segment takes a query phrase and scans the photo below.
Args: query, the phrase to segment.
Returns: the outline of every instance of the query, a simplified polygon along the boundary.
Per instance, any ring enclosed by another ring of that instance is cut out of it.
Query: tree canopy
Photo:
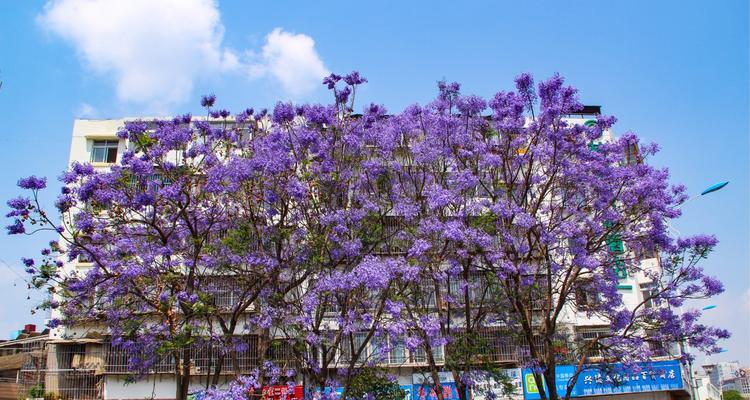
[[[278,103],[271,112],[249,108],[236,114],[215,107],[215,96],[202,98],[207,116],[127,121],[117,135],[130,146],[118,162],[105,170],[76,161],[60,178],[64,185],[53,213],[41,209],[39,197],[47,180],[29,176],[18,183],[32,195],[9,200],[10,234],[30,234],[45,230],[59,233],[37,260],[24,259],[33,286],[53,293],[43,306],[57,310],[50,327],[93,324],[110,336],[113,345],[127,352],[133,373],[146,373],[165,355],[173,359],[178,398],[186,398],[195,345],[217,346],[237,376],[243,374],[237,355],[249,348],[242,335],[256,335],[260,358],[254,386],[305,375],[321,389],[336,379],[347,391],[360,389],[361,367],[384,362],[401,348],[424,356],[425,372],[437,389],[441,368],[452,372],[462,397],[482,372],[493,373],[486,332],[504,331],[505,339],[524,344],[523,365],[533,367],[542,398],[569,398],[575,377],[562,394],[555,383],[556,364],[575,364],[578,374],[597,359],[633,364],[667,353],[684,358],[681,343],[703,352],[718,352],[717,340],[728,337],[728,331],[699,324],[700,310],[680,310],[687,300],[717,295],[724,287],[699,266],[717,243],[713,236],[674,238],[668,221],[679,216],[686,188],[670,184],[668,171],[646,163],[658,146],[640,143],[636,134],[611,135],[615,118],[599,115],[585,123],[568,118],[582,109],[576,90],[557,75],[535,86],[530,74],[517,77],[514,91],[500,91],[491,99],[461,94],[458,83],[439,82],[437,99],[426,105],[414,105],[392,115],[381,105],[371,104],[354,114],[356,89],[367,81],[356,72],[343,76],[332,74],[323,81],[335,98],[330,105]],[[265,358],[280,338],[290,343],[296,369]],[[649,288],[626,303],[620,283],[634,276]],[[592,339],[581,340],[575,321],[607,327]],[[223,361],[219,361],[213,384],[217,384]]]

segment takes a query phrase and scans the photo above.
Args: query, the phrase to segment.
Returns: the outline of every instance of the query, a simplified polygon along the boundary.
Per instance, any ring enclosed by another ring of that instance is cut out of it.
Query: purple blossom
[[[349,74],[345,76],[343,78],[346,84],[352,86],[362,84],[368,82],[365,78],[360,76],[359,72],[355,71],[354,71]]]
[[[201,106],[205,108],[209,108],[213,106],[216,100],[216,96],[213,94],[208,94],[210,95],[206,95],[202,96],[201,101]]]
[[[323,84],[327,86],[329,90],[330,89],[334,89],[335,86],[338,81],[341,80],[341,76],[332,73],[328,76],[323,79]]]
[[[295,112],[294,107],[291,103],[286,103],[278,102],[275,107],[273,111],[273,122],[280,124],[292,122],[295,116]]]
[[[457,107],[460,112],[465,115],[473,115],[480,114],[487,106],[486,101],[480,97],[476,96],[465,96],[459,98],[457,103]]]
[[[19,219],[15,219],[13,224],[6,226],[6,230],[7,229],[9,234],[22,234],[26,232],[25,229],[24,225]]]
[[[18,181],[18,186],[25,189],[38,190],[46,188],[46,178],[39,178],[33,175],[26,178],[23,178]]]
[[[336,101],[341,104],[343,104],[347,102],[352,91],[349,87],[345,87],[336,93]]]
[[[31,203],[29,198],[21,197],[20,197],[9,200],[7,203],[8,206],[15,210],[24,210],[30,207]]]

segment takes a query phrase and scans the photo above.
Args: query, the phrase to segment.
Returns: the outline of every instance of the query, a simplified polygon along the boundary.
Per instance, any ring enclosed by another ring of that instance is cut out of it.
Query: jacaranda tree
[[[356,88],[367,81],[356,72],[343,77],[333,74],[324,80],[336,99],[331,105],[278,103],[271,113],[249,109],[236,114],[214,108],[214,96],[203,97],[207,117],[127,122],[118,133],[129,149],[117,164],[106,170],[75,162],[61,177],[64,186],[53,213],[41,209],[39,196],[47,180],[29,176],[18,183],[32,195],[9,200],[12,235],[52,231],[59,237],[43,250],[40,260],[24,259],[32,285],[53,293],[44,306],[61,311],[50,326],[93,326],[111,337],[112,345],[127,353],[131,372],[143,375],[167,357],[173,362],[177,398],[186,399],[197,348],[219,349],[213,374],[205,385],[219,385],[223,366],[229,366],[237,379],[225,393],[211,388],[207,393],[218,398],[241,398],[269,383],[306,379],[322,393],[332,384],[359,393],[358,375],[385,361],[396,348],[424,355],[427,379],[443,400],[439,370],[452,372],[462,400],[476,380],[494,372],[483,331],[502,330],[511,342],[524,344],[523,366],[531,367],[542,399],[569,398],[577,375],[597,361],[619,360],[636,368],[653,356],[669,354],[688,360],[684,344],[709,354],[729,332],[698,323],[699,311],[682,309],[686,300],[714,296],[723,290],[721,283],[705,274],[700,266],[717,242],[712,236],[674,239],[667,228],[686,198],[683,186],[670,186],[668,172],[645,163],[657,146],[641,144],[633,133],[611,138],[608,132],[616,119],[600,116],[584,125],[565,118],[581,109],[576,92],[557,75],[535,87],[529,74],[517,77],[515,91],[497,93],[491,100],[461,94],[459,84],[440,82],[437,100],[425,106],[412,106],[393,116],[374,103],[354,114]],[[637,275],[647,288],[637,302],[625,302],[620,280]],[[291,345],[296,367],[275,365],[270,350],[279,339]],[[559,363],[577,366],[564,392],[558,392],[554,373]],[[609,327],[582,341],[572,320]],[[244,370],[237,356],[255,345],[259,360],[255,370]],[[78,259],[91,264],[76,269],[64,262]]]

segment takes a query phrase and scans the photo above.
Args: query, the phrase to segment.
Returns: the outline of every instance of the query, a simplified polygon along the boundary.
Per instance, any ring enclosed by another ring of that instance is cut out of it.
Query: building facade
[[[46,366],[45,390],[65,396],[74,386],[78,392],[74,398],[123,400],[128,399],[164,399],[175,398],[174,362],[166,357],[146,376],[135,381],[129,378],[126,355],[109,343],[106,332],[94,326],[61,326],[50,330]],[[104,170],[117,163],[129,146],[126,140],[118,138],[116,134],[126,120],[82,120],[74,122],[69,160],[73,162],[90,163],[97,169]],[[499,326],[488,328],[481,333],[490,345],[490,350],[484,359],[499,366],[515,387],[515,392],[506,397],[511,399],[534,398],[528,382],[523,381],[521,367],[529,359],[528,343],[514,339]],[[399,384],[408,394],[409,399],[420,400],[433,399],[425,372],[427,355],[419,351],[411,351],[402,345],[395,345],[380,363],[396,376]],[[563,325],[580,341],[592,340],[610,331],[608,323],[579,310],[566,310],[562,318]],[[195,348],[192,368],[191,391],[196,392],[206,388],[217,361],[217,348]],[[618,288],[626,305],[632,308],[641,303],[653,288],[646,276],[631,276],[624,270],[618,272],[619,283]],[[684,379],[678,378],[679,386],[640,387],[632,393],[609,393],[609,397],[618,396],[624,399],[660,399],[685,397]],[[235,372],[247,373],[257,366],[259,358],[256,336],[244,334],[247,351],[238,352],[240,371],[234,371],[233,366],[226,358],[222,370],[227,381]],[[297,363],[288,344],[280,338],[277,345],[269,347],[266,357],[287,368],[294,369]],[[471,398],[478,400],[489,398],[485,391],[496,389],[497,382],[485,380],[477,383]],[[446,400],[457,399],[456,386],[451,374],[441,375]],[[652,351],[657,361],[669,361],[675,354],[675,349],[656,344]],[[66,262],[64,269],[69,272],[76,271],[84,272],[92,266],[90,260],[80,258],[72,262]],[[216,293],[216,303],[232,303],[231,291]],[[640,260],[650,268],[659,268],[658,258],[645,256]],[[336,366],[344,366],[350,356],[345,349],[340,349]],[[439,364],[444,363],[444,349],[436,348],[432,354]],[[592,115],[571,116],[572,123],[586,123]],[[305,386],[305,376],[296,376],[299,386]],[[579,397],[600,396],[604,393],[582,393]],[[590,359],[597,360],[599,354],[593,349]],[[606,132],[605,140],[611,140],[611,132]],[[57,310],[53,310],[52,318],[59,317]],[[366,352],[375,352],[374,343]],[[434,307],[439,307],[439,299],[435,299]]]

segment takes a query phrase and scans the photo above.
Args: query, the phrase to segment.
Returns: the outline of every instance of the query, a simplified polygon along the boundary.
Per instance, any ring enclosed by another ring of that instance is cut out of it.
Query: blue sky
[[[200,94],[214,92],[220,106],[230,108],[272,106],[277,100],[326,101],[328,94],[316,83],[321,73],[358,70],[371,81],[360,93],[360,103],[378,102],[395,112],[414,102],[428,102],[435,93],[435,81],[445,78],[463,83],[463,92],[487,96],[512,87],[512,79],[521,72],[532,72],[539,80],[557,71],[580,90],[583,103],[603,105],[603,112],[618,116],[617,132],[634,131],[647,141],[659,142],[663,151],[650,162],[670,168],[674,182],[685,183],[693,194],[720,180],[732,181],[724,190],[688,203],[675,227],[684,234],[715,233],[721,242],[705,267],[724,281],[727,292],[709,303],[719,306],[705,314],[704,321],[730,328],[735,336],[724,344],[729,351],[710,360],[738,359],[750,364],[750,275],[748,225],[748,2],[743,0],[712,2],[687,1],[567,2],[463,2],[460,7],[451,2],[266,2],[224,1],[218,4],[201,0],[129,1],[79,7],[82,0],[0,2],[0,143],[0,197],[5,200],[19,194],[14,184],[21,175],[38,174],[53,179],[49,200],[58,187],[54,179],[66,165],[73,119],[197,112]],[[0,338],[29,321],[41,322],[43,317],[28,314],[40,295],[26,290],[19,258],[33,253],[50,238],[24,239],[0,235],[0,270],[0,290],[5,296],[0,313]]]

